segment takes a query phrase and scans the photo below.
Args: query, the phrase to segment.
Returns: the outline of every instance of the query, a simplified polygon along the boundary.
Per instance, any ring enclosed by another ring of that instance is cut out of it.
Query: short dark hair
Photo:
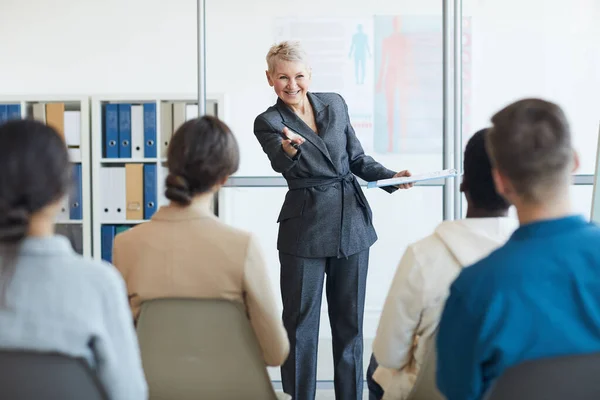
[[[167,198],[182,205],[189,205],[193,196],[210,191],[217,183],[237,171],[239,167],[239,150],[237,142],[229,127],[223,122],[213,116],[204,116],[186,122],[174,133],[168,148],[168,163],[169,174],[166,180],[166,189],[165,194]]]
[[[469,194],[469,200],[472,204],[475,207],[489,211],[498,211],[507,210],[511,205],[501,196],[496,191],[491,171],[492,169],[490,160],[486,151],[486,139],[487,129],[482,129],[474,134],[467,143],[464,155],[464,165],[462,186],[462,190]]]
[[[558,186],[568,182],[573,160],[573,151],[569,125],[563,110],[556,104],[541,99],[531,98],[518,101],[507,106],[492,117],[493,126],[489,133],[487,148],[494,166],[510,180],[519,196],[529,202],[540,203]]]
[[[59,134],[51,127],[33,120],[13,120],[0,126],[0,243],[17,242],[25,237],[29,226],[30,215],[65,196],[70,188],[71,171],[68,153],[65,143]]]

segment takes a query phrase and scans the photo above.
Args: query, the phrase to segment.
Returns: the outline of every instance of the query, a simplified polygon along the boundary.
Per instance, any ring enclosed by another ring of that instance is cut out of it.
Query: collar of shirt
[[[575,215],[554,219],[537,221],[522,225],[513,233],[511,240],[523,240],[540,237],[548,237],[566,233],[573,230],[580,229],[590,224],[589,222],[579,215]]]

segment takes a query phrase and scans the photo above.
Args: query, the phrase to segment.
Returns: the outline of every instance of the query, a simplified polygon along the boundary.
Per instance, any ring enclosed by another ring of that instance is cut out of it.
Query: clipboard
[[[379,187],[394,186],[402,184],[419,182],[424,181],[439,179],[444,179],[451,178],[459,176],[458,170],[454,169],[448,169],[415,175],[408,177],[402,177],[392,178],[368,182],[367,188],[374,188]]]

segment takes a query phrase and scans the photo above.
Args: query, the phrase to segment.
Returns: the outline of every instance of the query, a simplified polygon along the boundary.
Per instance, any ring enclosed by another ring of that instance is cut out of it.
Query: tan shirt
[[[115,240],[113,251],[113,263],[122,274],[126,282],[133,314],[136,319],[139,315],[141,303],[146,300],[169,297],[226,299],[244,304],[267,365],[278,366],[284,362],[289,352],[289,342],[276,305],[273,291],[270,285],[264,260],[256,240],[248,233],[229,226],[220,221],[208,208],[212,196],[202,196],[186,207],[171,205],[161,207],[150,220],[118,235]]]

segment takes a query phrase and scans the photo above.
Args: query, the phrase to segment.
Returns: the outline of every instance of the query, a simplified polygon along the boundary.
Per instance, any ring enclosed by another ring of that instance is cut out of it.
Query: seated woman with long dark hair
[[[113,266],[103,262],[88,260],[75,253],[67,239],[54,234],[54,222],[60,209],[62,198],[70,191],[71,169],[66,145],[54,129],[33,120],[19,120],[0,125],[0,350],[17,350],[59,353],[85,359],[98,377],[111,400],[139,400],[147,398],[147,387],[142,368],[138,345],[127,302],[127,295],[122,278]]]

